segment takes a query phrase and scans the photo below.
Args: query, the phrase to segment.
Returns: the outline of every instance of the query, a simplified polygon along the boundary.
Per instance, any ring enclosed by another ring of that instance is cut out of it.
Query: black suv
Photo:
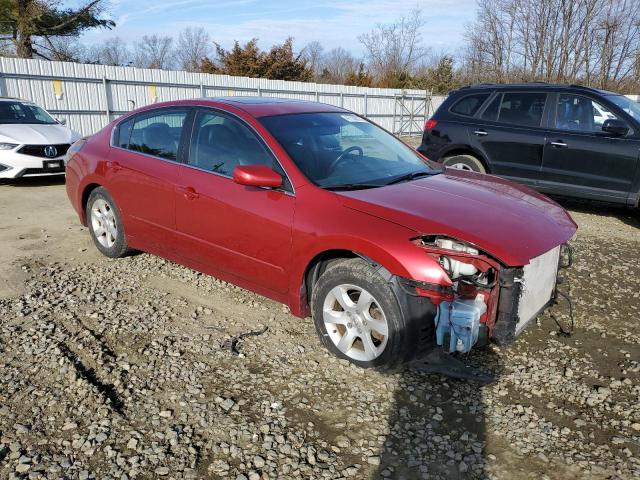
[[[624,96],[609,92],[580,86],[529,83],[514,85],[485,84],[461,88],[451,93],[426,124],[421,144],[417,150],[430,158],[451,167],[498,175],[526,184],[546,193],[586,198],[637,206],[640,198],[640,105]]]

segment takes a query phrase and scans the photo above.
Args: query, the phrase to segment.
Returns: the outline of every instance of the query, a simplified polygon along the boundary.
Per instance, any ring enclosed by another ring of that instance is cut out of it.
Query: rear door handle
[[[489,133],[484,130],[480,129],[473,132],[473,133],[478,136],[487,136],[488,134]]]
[[[193,200],[199,198],[199,195],[194,188],[189,186],[190,187],[180,187],[179,189],[183,194],[184,197],[189,200]]]
[[[121,170],[122,170],[123,167],[117,162],[115,161],[111,161],[107,162],[107,165],[112,171],[117,172]]]
[[[559,140],[557,141],[550,142],[550,145],[557,148],[567,148],[568,145],[562,141]]]

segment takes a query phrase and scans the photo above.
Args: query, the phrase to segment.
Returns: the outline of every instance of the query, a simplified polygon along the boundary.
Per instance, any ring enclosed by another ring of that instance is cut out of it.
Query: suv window
[[[617,117],[605,107],[589,98],[580,95],[568,94],[559,94],[557,105],[555,127],[562,130],[585,132],[601,132],[604,121],[608,119],[616,119]]]
[[[145,114],[135,117],[128,144],[125,148],[174,161],[177,159],[178,148],[183,129],[184,123],[188,113],[188,110],[161,110],[163,111],[151,114]],[[120,128],[120,136],[126,133],[126,121]],[[124,139],[119,138],[118,141],[119,146],[123,146]]]
[[[453,113],[466,116],[473,116],[479,109],[484,102],[489,96],[489,93],[479,93],[477,94],[469,95],[462,98],[453,104],[453,106],[449,109]]]
[[[232,117],[213,111],[200,110],[196,116],[188,160],[189,165],[205,170],[231,177],[236,166],[262,164],[268,166],[283,176],[283,188],[288,191],[292,191],[291,186],[283,169],[275,158],[249,127],[242,122]]]
[[[546,93],[523,92],[505,92],[502,96],[497,121],[503,123],[535,127],[540,126],[546,100]]]

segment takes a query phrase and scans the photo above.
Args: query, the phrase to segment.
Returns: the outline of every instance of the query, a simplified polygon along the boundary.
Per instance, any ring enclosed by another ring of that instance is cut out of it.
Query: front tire
[[[95,245],[100,252],[106,256],[112,258],[119,258],[127,255],[131,252],[128,246],[120,212],[115,202],[109,192],[101,186],[92,191],[87,202],[86,211],[86,221],[90,234]]]
[[[448,157],[444,158],[443,164],[448,167],[458,169],[480,173],[486,173],[486,169],[480,160],[473,156],[465,154],[455,155]]]
[[[367,368],[376,367],[391,368],[404,362],[407,351],[414,350],[406,347],[412,342],[408,329],[393,291],[384,279],[375,271],[373,267],[359,258],[334,263],[319,278],[313,290],[312,299],[312,312],[316,330],[324,346],[337,357],[347,360],[360,367]]]

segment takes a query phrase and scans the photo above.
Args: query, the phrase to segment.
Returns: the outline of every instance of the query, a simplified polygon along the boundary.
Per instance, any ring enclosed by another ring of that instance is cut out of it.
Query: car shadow
[[[603,215],[616,218],[622,222],[633,227],[640,228],[640,208],[633,209],[629,207],[621,206],[586,200],[561,197],[553,197],[555,201],[559,203],[563,208],[582,213],[598,215]]]
[[[492,384],[484,384],[473,381],[456,379],[437,374],[425,373],[411,367],[401,372],[391,409],[392,413],[380,455],[380,463],[372,479],[387,478],[397,480],[430,479],[436,478],[449,479],[483,478],[487,477],[486,426],[485,416],[489,409],[484,400],[485,389],[492,388]],[[477,349],[463,358],[464,363],[493,374],[497,381],[502,369],[497,356],[491,347]]]
[[[0,186],[23,187],[43,187],[57,185],[64,185],[65,181],[65,174],[59,174],[57,175],[35,176],[24,177],[12,179],[0,179]]]

